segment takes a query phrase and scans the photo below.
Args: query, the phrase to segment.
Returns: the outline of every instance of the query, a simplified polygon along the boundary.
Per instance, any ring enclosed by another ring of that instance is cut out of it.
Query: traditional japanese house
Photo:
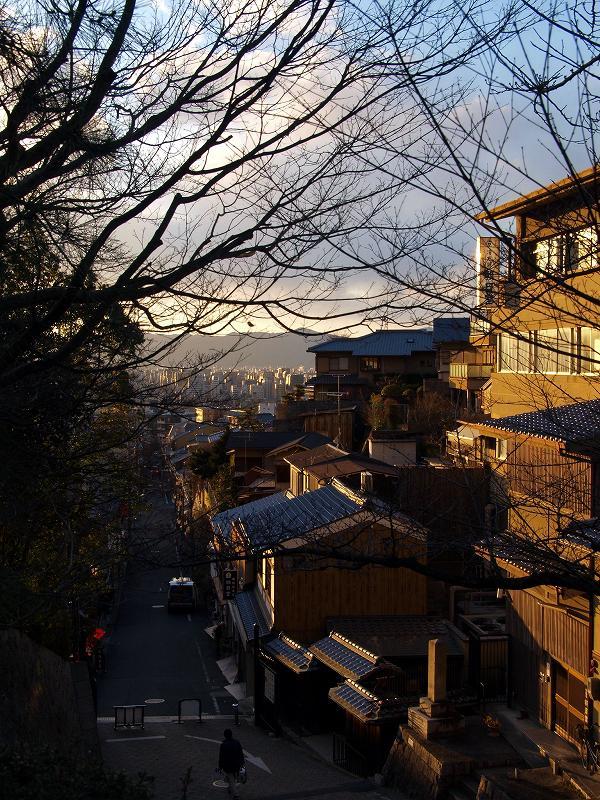
[[[350,758],[369,775],[380,770],[396,734],[399,722],[406,721],[409,707],[427,693],[427,656],[429,638],[436,638],[444,641],[448,649],[448,694],[456,699],[473,700],[473,693],[467,686],[468,639],[449,621],[435,617],[405,615],[341,617],[327,621],[332,629],[328,635],[308,648],[317,660],[341,681],[330,689],[327,696],[339,711],[334,719],[334,746],[340,763]],[[362,754],[364,763],[357,757]]]
[[[254,652],[248,645],[254,638],[254,623],[259,624],[259,630],[283,632],[301,645],[310,643],[326,632],[326,618],[342,613],[417,614],[426,613],[426,578],[406,568],[385,566],[386,554],[405,555],[421,560],[426,558],[425,530],[405,515],[395,513],[360,492],[354,492],[335,479],[332,484],[297,497],[281,494],[217,515],[213,519],[217,560],[225,565],[215,577],[217,591],[221,590],[227,573],[237,564],[235,581],[245,589],[227,600],[227,617],[237,656],[240,679],[247,681],[249,694],[253,692]],[[382,564],[370,563],[372,559],[382,559]]]

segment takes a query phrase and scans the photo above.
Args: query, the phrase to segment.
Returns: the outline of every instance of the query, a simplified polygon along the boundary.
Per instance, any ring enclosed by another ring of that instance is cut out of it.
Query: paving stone
[[[107,765],[133,775],[144,772],[155,777],[155,800],[182,800],[182,778],[191,766],[191,780],[186,800],[226,800],[226,789],[214,787],[213,782],[220,777],[215,771],[218,760],[218,751],[224,728],[232,726],[231,719],[213,719],[201,723],[186,721],[180,725],[171,721],[147,723],[144,730],[115,731],[109,722],[100,722],[98,726],[104,760]],[[317,759],[293,743],[281,738],[272,738],[245,720],[234,731],[234,737],[239,739],[247,754],[248,783],[240,788],[240,799],[245,800],[348,800],[355,797],[364,800],[382,800],[386,798],[402,798],[399,794],[344,772]]]

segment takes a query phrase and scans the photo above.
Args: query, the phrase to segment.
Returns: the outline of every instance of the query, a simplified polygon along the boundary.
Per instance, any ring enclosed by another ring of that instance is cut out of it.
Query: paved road
[[[186,800],[226,800],[227,791],[214,785],[219,745],[224,727],[231,726],[231,720],[209,719],[202,723],[186,722],[181,725],[173,722],[149,722],[143,731],[114,731],[110,724],[99,724],[99,731],[105,763],[109,766],[136,775],[142,772],[155,776],[154,788],[156,800],[182,800],[181,780],[191,766],[191,781]],[[241,800],[380,800],[391,798],[402,800],[401,796],[322,762],[303,749],[284,739],[269,737],[263,730],[243,721],[234,733],[245,749],[249,783],[239,789]]]
[[[112,716],[114,704],[142,704],[150,700],[164,700],[160,703],[148,703],[148,713],[167,715],[176,714],[179,698],[200,698],[206,713],[230,713],[233,699],[224,689],[225,681],[214,660],[214,641],[204,632],[210,621],[204,612],[167,614],[166,593],[168,581],[173,575],[173,568],[159,565],[176,561],[176,547],[174,507],[157,490],[148,496],[149,511],[139,515],[132,536],[140,545],[140,558],[131,563],[117,621],[106,646],[107,673],[98,679],[98,716]]]

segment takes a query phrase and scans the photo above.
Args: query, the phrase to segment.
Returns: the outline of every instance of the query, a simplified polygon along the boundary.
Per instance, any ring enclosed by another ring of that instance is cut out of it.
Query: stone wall
[[[435,800],[446,796],[448,788],[456,784],[459,779],[470,774],[473,767],[473,760],[461,757],[432,741],[423,742],[408,726],[401,725],[383,769],[384,783],[407,794]]]
[[[99,749],[95,711],[87,664],[68,662],[16,630],[0,631],[0,744],[7,745],[25,743],[35,746],[48,746],[69,755],[99,757]]]

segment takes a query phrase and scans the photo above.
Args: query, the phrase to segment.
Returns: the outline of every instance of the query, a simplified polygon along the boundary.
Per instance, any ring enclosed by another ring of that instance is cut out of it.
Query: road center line
[[[106,739],[105,742],[127,742],[136,741],[149,740],[166,739],[167,737],[163,735],[158,735],[154,736],[147,736],[124,738],[120,738]]]

